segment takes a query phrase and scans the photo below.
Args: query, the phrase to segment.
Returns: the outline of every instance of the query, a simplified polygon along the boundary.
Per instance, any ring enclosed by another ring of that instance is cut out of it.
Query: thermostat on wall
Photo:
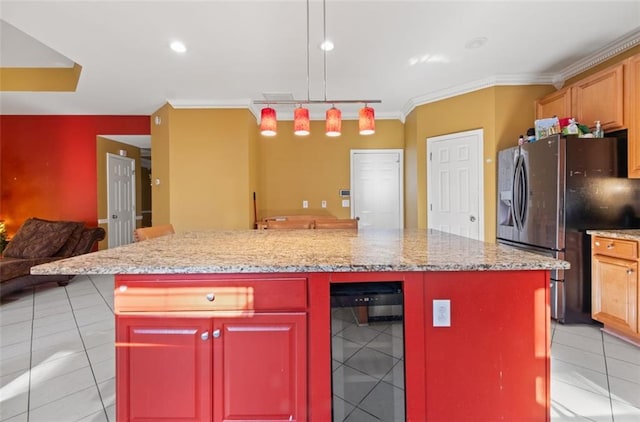
[[[350,190],[346,189],[342,189],[340,190],[339,191],[339,195],[342,197],[350,197]]]

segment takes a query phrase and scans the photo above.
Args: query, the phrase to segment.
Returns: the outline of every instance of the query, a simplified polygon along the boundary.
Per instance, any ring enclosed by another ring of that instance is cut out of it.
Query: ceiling
[[[564,80],[617,52],[640,43],[640,0],[614,1],[402,1],[326,0],[326,32],[323,26],[323,1],[309,1],[309,44],[307,42],[306,0],[116,1],[10,1],[0,0],[0,66],[5,67],[69,67],[79,63],[82,68],[76,92],[0,92],[1,114],[65,114],[150,115],[168,101],[176,107],[250,107],[256,115],[262,106],[251,103],[270,94],[303,100],[382,100],[374,105],[377,118],[404,118],[415,106],[492,85],[544,83],[560,86]],[[180,55],[168,47],[173,40],[183,40],[188,50]],[[335,43],[335,50],[325,53],[319,47],[324,34]],[[359,104],[341,104],[344,118],[356,115]],[[277,106],[279,119],[291,119],[293,106]],[[322,118],[327,105],[310,106],[312,118]],[[485,44],[473,49],[474,40],[485,39]]]

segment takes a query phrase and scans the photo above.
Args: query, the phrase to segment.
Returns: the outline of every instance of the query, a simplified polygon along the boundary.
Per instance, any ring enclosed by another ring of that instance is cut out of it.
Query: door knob
[[[208,332],[206,331],[201,334],[201,339],[204,341],[208,340],[209,336]]]
[[[476,218],[475,216],[471,215],[469,219],[470,219],[471,222],[475,222]]]
[[[214,330],[212,334],[214,338],[219,338],[221,334],[221,333],[220,329],[215,329],[217,330]]]
[[[117,219],[119,217],[115,214],[113,214],[112,217],[113,219]]]
[[[210,293],[206,295],[206,299],[211,302],[215,300],[215,295],[214,293]]]

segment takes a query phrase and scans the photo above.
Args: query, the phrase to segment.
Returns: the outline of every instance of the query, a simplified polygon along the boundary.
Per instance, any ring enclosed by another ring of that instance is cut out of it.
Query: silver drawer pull
[[[206,295],[206,299],[211,302],[215,300],[215,295],[214,293],[210,293]]]
[[[596,241],[595,244],[595,246],[600,246],[601,245],[599,241]]]
[[[213,337],[215,338],[219,338],[221,334],[220,329],[217,329],[213,331]]]
[[[120,292],[124,292],[128,289],[127,285],[121,285],[119,288]]]
[[[201,334],[201,339],[204,341],[208,340],[209,336],[209,333],[206,331]]]
[[[629,275],[633,274],[633,269],[628,269],[627,272],[628,276]]]

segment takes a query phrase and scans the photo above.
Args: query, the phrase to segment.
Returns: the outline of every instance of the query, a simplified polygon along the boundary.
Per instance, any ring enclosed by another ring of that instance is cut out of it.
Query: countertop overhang
[[[624,239],[629,240],[640,241],[640,229],[625,229],[615,230],[587,230],[587,234],[606,237]]]
[[[345,230],[223,230],[185,232],[144,241],[32,267],[31,273],[35,275],[58,274],[190,274],[220,273],[348,272],[431,271],[491,271],[568,269],[570,263],[535,254],[504,245],[483,242],[434,230],[415,229],[393,230],[362,229],[357,231]]]

